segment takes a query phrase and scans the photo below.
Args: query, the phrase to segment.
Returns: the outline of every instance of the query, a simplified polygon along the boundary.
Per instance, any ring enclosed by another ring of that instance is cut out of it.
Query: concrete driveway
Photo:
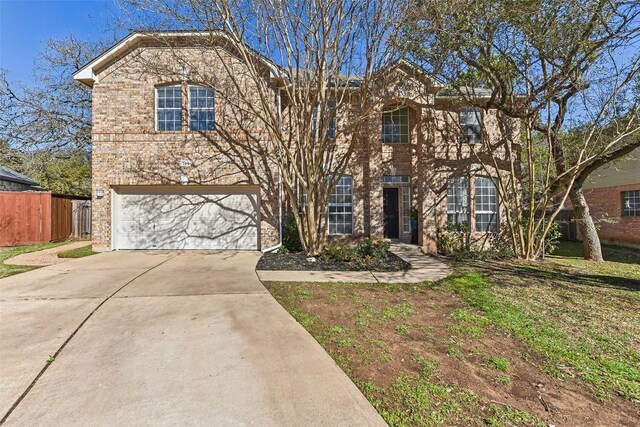
[[[67,262],[0,280],[0,417],[5,417],[6,425],[257,425],[261,426],[336,425],[386,425],[353,384],[309,334],[274,300],[258,280],[254,270],[259,254],[250,252],[199,253],[113,252]],[[47,365],[48,355],[56,355],[55,361]]]

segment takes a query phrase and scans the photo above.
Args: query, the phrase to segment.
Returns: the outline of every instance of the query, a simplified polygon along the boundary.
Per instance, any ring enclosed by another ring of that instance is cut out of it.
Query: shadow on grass
[[[606,245],[602,245],[603,258],[607,261],[628,264],[640,264],[640,250],[636,250],[624,247],[613,245]],[[579,260],[583,260],[583,244],[579,241],[560,241],[557,247],[552,254],[548,256],[550,259],[565,258]]]
[[[494,261],[489,260],[473,265],[489,276],[496,276],[502,274],[510,276],[518,276],[525,280],[521,283],[509,283],[510,285],[521,286],[527,286],[532,281],[550,281],[556,285],[560,285],[564,282],[588,286],[601,287],[626,290],[631,291],[640,291],[640,280],[621,276],[591,274],[576,272],[577,267],[573,267],[557,264],[550,264],[546,263],[538,266],[531,264],[508,263],[503,261]],[[499,279],[495,283],[500,284]]]

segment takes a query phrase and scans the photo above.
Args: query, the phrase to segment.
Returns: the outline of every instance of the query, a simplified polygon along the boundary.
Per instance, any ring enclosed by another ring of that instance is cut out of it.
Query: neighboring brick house
[[[93,244],[95,250],[158,248],[177,249],[266,249],[278,245],[282,200],[279,194],[275,154],[261,149],[270,145],[261,139],[261,126],[253,121],[257,156],[235,156],[229,106],[210,88],[201,87],[190,80],[174,54],[165,53],[165,45],[146,33],[133,33],[75,73],[74,78],[93,88],[92,170],[93,206]],[[492,153],[503,151],[496,111],[485,112],[462,105],[457,97],[449,95],[444,87],[411,64],[401,61],[388,70],[396,78],[385,82],[376,101],[386,107],[370,118],[343,178],[334,190],[328,213],[328,234],[346,236],[376,236],[411,241],[412,233],[426,252],[435,252],[437,233],[447,220],[467,224],[476,233],[498,230],[500,202],[493,181],[482,172],[471,151],[486,157],[485,145],[470,145],[488,139]],[[215,74],[219,58],[190,50],[188,33],[163,33],[180,41],[178,51],[186,57],[200,55],[198,64]],[[167,73],[145,72],[141,63],[161,63]],[[242,63],[225,50],[227,65],[241,73]],[[509,125],[510,139],[517,141],[517,128],[512,120]],[[212,132],[214,144],[202,138],[202,130]],[[264,62],[265,79],[270,79],[269,63]],[[251,80],[242,89],[251,92]],[[417,234],[411,231],[417,222]],[[488,134],[482,139],[481,128]],[[225,79],[221,69],[218,78]]]
[[[0,191],[42,191],[43,189],[36,181],[9,168],[4,166],[0,166]]]
[[[602,242],[635,247],[640,247],[640,149],[636,149],[620,161],[601,168],[592,173],[584,184],[584,194],[592,216],[598,227],[598,235]]]

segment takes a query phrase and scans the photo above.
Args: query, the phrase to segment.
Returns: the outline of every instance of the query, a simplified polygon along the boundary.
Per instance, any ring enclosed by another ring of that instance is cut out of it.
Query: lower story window
[[[497,190],[492,180],[488,178],[480,177],[475,179],[475,215],[476,231],[483,232],[497,232],[498,228],[498,211]]]
[[[342,176],[330,194],[328,218],[328,229],[330,235],[349,235],[353,234],[352,185],[352,177],[348,176]]]
[[[402,187],[402,206],[403,228],[403,233],[407,234],[411,232],[411,208],[410,191],[410,187]]]
[[[458,226],[467,225],[469,220],[469,180],[465,177],[456,177],[454,178],[450,178],[447,183],[447,221]]]
[[[622,216],[628,217],[635,216],[640,216],[640,190],[636,190],[632,191],[628,191],[622,192]]]

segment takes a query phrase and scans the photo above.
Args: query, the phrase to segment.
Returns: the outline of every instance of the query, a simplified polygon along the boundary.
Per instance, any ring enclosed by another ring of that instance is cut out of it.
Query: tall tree
[[[11,82],[5,70],[0,70],[0,139],[4,140],[6,148],[0,155],[11,155],[21,160],[13,163],[20,171],[34,178],[53,191],[86,194],[90,193],[91,111],[91,91],[72,79],[72,73],[105,48],[106,42],[87,42],[71,36],[61,39],[47,40],[29,82]],[[7,163],[12,159],[0,157],[0,162]]]
[[[496,108],[504,117],[517,118],[521,123],[521,139],[505,141],[507,149],[511,154],[511,176],[495,176],[503,201],[509,206],[504,211],[514,252],[519,257],[529,259],[540,256],[553,221],[568,197],[575,201],[581,226],[596,231],[589,223],[588,210],[580,209],[579,177],[596,164],[603,164],[624,154],[630,138],[639,133],[637,98],[628,89],[637,78],[639,72],[640,5],[637,1],[619,0],[518,1],[504,0],[456,0],[450,1],[422,0],[415,3],[402,41],[413,57],[425,63],[439,78],[455,88],[458,94],[472,104],[484,108]],[[568,146],[563,136],[573,124],[583,128],[582,139],[573,139]],[[518,152],[522,153],[522,181],[515,177],[520,166]],[[523,200],[507,196],[523,192],[527,197]],[[488,87],[488,93],[475,90],[480,86]],[[606,127],[609,131],[606,136],[600,131]],[[495,159],[484,166],[489,167],[499,159]],[[588,238],[589,247],[597,245]]]
[[[236,126],[227,126],[229,143],[217,151],[228,152],[230,161],[247,170],[266,160],[274,163],[276,171],[269,178],[273,181],[280,181],[295,218],[305,252],[313,256],[322,250],[327,235],[327,210],[331,191],[343,174],[356,147],[361,140],[361,130],[374,111],[369,92],[376,76],[375,71],[394,58],[394,51],[388,41],[403,10],[402,3],[379,0],[305,0],[285,2],[266,0],[245,1],[239,0],[210,1],[206,0],[128,0],[133,23],[146,22],[147,28],[155,30],[178,28],[204,35],[188,46],[220,57],[217,63],[223,70],[223,77],[202,70],[202,55],[191,60],[176,48],[176,60],[192,73],[189,78],[216,89],[216,99],[222,99],[231,110],[223,117],[227,121],[237,118]],[[224,52],[232,51],[242,67],[234,66]],[[159,73],[171,73],[171,69],[162,71],[155,60],[147,65]],[[215,123],[220,135],[225,133],[225,123]],[[218,140],[209,137],[208,143],[219,144]],[[269,182],[264,191],[274,187],[275,182]],[[255,128],[263,129],[261,135],[256,134]]]

